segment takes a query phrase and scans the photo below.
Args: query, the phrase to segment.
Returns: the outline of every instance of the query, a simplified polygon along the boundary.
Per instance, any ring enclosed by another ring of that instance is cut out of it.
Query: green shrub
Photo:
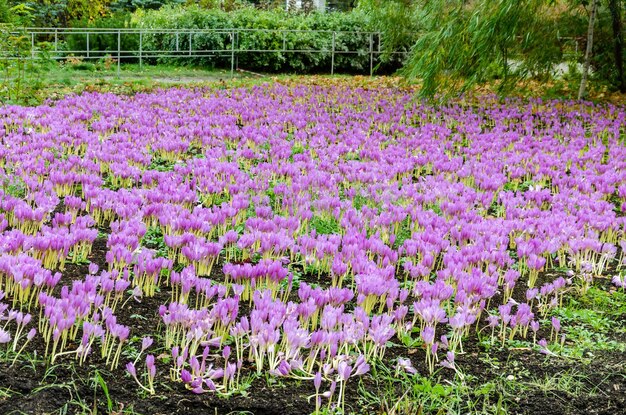
[[[180,35],[178,39],[178,51],[188,51],[191,37],[191,49],[196,53],[200,51],[219,50],[223,52],[195,58],[156,58],[157,63],[175,64],[188,63],[199,66],[212,67],[230,67],[232,46],[234,40],[238,67],[252,71],[313,73],[330,71],[332,62],[333,31],[335,34],[335,56],[334,67],[336,72],[359,73],[369,73],[370,57],[370,35],[366,33],[358,34],[344,32],[369,31],[370,25],[367,16],[361,12],[342,13],[338,12],[301,14],[290,13],[280,10],[260,10],[252,8],[242,8],[228,13],[218,9],[204,9],[197,6],[181,7],[166,7],[159,10],[138,11],[133,14],[133,21],[137,28],[156,29],[212,29],[225,31],[188,35]],[[145,53],[169,51],[176,51],[176,34],[145,34],[143,40],[143,49]],[[374,37],[374,50],[377,46],[378,39]],[[262,31],[254,31],[245,29],[265,29]],[[253,51],[276,51],[258,53]],[[233,40],[233,28],[236,34]]]
[[[0,0],[0,23],[9,23],[10,21],[10,13],[9,6],[6,0]]]
[[[42,87],[42,74],[55,64],[50,58],[51,45],[47,42],[37,42],[33,48],[30,35],[22,30],[10,25],[0,25],[0,50],[2,55],[12,59],[0,59],[0,104],[10,103],[15,104],[32,104],[36,99],[33,94]],[[29,59],[33,53],[38,55],[40,59]]]
[[[103,58],[108,55],[115,58],[118,46],[118,40],[117,33],[108,33],[104,34],[89,34],[89,42],[90,58]],[[107,17],[91,21],[86,19],[80,20],[75,20],[71,22],[71,27],[92,28],[131,28],[131,15],[127,13],[117,13]],[[69,51],[87,51],[87,34],[71,34],[66,37],[66,49]],[[133,51],[138,50],[139,38],[139,34],[122,34],[120,37],[120,51]],[[86,56],[86,53],[72,53],[76,56]]]

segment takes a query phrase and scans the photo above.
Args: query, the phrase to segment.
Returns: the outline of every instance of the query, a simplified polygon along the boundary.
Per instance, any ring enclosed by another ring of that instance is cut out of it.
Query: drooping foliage
[[[546,54],[556,50],[556,29],[546,24],[547,19],[542,19],[544,12],[543,2],[538,0],[503,0],[498,2],[482,1],[470,3],[463,1],[429,1],[417,13],[422,24],[421,31],[406,65],[404,72],[408,77],[419,78],[423,81],[422,95],[431,96],[442,90],[461,92],[471,86],[486,80],[490,76],[501,77],[500,89],[504,91],[530,72],[537,73],[546,72],[559,53]],[[552,39],[551,43],[545,39]]]
[[[521,81],[531,79],[544,80],[564,72],[558,66],[571,65],[570,75],[577,76],[577,65],[583,64],[590,12],[589,2],[581,1],[502,0],[455,1],[437,0],[417,2],[409,0],[362,0],[358,6],[369,15],[376,28],[384,33],[383,45],[387,52],[408,47],[410,51],[403,74],[423,82],[422,95],[428,97],[444,91],[447,95],[461,93],[471,86],[487,81],[497,81],[500,93],[508,92]],[[619,0],[607,0],[599,2],[594,34],[595,40],[590,58],[592,79],[624,90],[622,15],[626,2]]]

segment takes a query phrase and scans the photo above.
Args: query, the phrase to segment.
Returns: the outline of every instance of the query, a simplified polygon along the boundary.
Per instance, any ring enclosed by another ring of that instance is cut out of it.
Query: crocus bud
[[[336,386],[336,382],[334,381],[333,380],[330,386],[330,389],[322,394],[323,397],[328,399],[329,398],[332,396],[335,390]]]
[[[561,327],[560,321],[558,318],[554,317],[553,316],[551,321],[553,327],[556,332],[559,332]]]
[[[397,369],[401,369],[406,372],[411,374],[415,374],[418,372],[417,371],[413,366],[411,362],[408,358],[404,358],[400,357],[398,359],[397,365]]]
[[[316,392],[318,392],[321,386],[322,378],[321,372],[318,371],[315,375],[314,380],[314,384]]]
[[[231,352],[231,350],[230,346],[225,346],[222,353],[224,359],[227,361],[230,356]]]
[[[135,300],[139,302],[142,297],[143,294],[141,289],[139,286],[135,286],[132,292],[132,295]]]
[[[155,360],[154,355],[151,354],[146,357],[146,366],[148,369],[149,373],[149,377],[153,379],[156,375],[156,371]]]
[[[533,332],[537,332],[539,329],[540,325],[538,321],[534,320],[532,322],[531,320],[530,326]]]
[[[344,361],[343,361],[338,364],[337,370],[339,377],[340,381],[346,381],[350,376],[353,368]]]
[[[128,362],[126,365],[126,369],[127,371],[131,376],[136,378],[136,370],[134,365],[132,362]]]
[[[191,374],[188,370],[184,369],[182,369],[180,375],[181,379],[183,383],[191,383],[192,379],[192,375]]]
[[[142,343],[141,352],[145,351],[148,348],[153,344],[153,340],[151,337],[147,336],[143,338],[142,339]],[[174,357],[176,357],[175,355]]]
[[[430,326],[427,326],[422,330],[421,335],[422,339],[427,345],[431,345],[434,341],[434,337],[435,333],[434,328]]]
[[[11,334],[6,331],[2,329],[0,329],[0,344],[7,343],[11,340]]]
[[[27,335],[27,341],[28,341],[32,340],[35,336],[37,332],[38,331],[34,328],[32,328]]]

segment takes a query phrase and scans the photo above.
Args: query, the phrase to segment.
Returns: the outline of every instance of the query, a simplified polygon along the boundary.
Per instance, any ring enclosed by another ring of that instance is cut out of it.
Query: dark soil
[[[156,395],[152,396],[142,393],[124,369],[125,358],[116,370],[109,371],[96,352],[90,356],[86,365],[78,366],[72,356],[60,357],[52,367],[36,356],[43,356],[43,342],[36,337],[33,344],[36,352],[30,355],[31,360],[21,358],[13,367],[10,362],[0,363],[0,415],[19,414],[57,414],[107,413],[114,414],[230,414],[234,413],[299,415],[314,412],[314,403],[307,398],[315,393],[312,382],[260,377],[255,378],[244,392],[225,398],[210,393],[195,395],[181,384],[170,381],[168,373],[163,368],[157,373]],[[527,383],[549,378],[557,379],[563,374],[573,375],[580,382],[575,390],[565,391],[546,385],[524,389],[519,393],[504,396],[508,413],[529,415],[586,414],[613,415],[626,414],[626,354],[613,352],[597,352],[591,363],[560,358],[549,358],[531,349],[493,349],[487,352],[480,346],[475,334],[463,343],[465,353],[457,356],[456,363],[466,376],[470,385],[479,386],[491,381]],[[122,307],[118,307],[116,314],[120,323],[132,327],[136,343],[144,335],[153,334],[161,321],[158,312],[159,305],[169,303],[171,294],[169,288],[163,287],[153,298],[144,298],[139,302],[131,299]],[[346,409],[357,414],[383,413],[383,408],[359,398],[358,388],[362,387],[375,395],[380,392],[376,383],[369,374],[359,379],[350,379],[346,396]],[[420,374],[427,375],[423,351],[397,345],[388,348],[384,360],[392,368],[397,357],[410,358]],[[83,279],[88,272],[87,265],[67,264],[60,285],[71,285],[73,280]],[[97,238],[89,260],[105,268],[106,238]],[[316,276],[305,274],[299,280],[314,284],[324,284]],[[439,374],[441,382],[453,379],[453,372],[443,369]],[[537,285],[557,278],[556,274],[542,274]],[[96,380],[98,373],[107,387],[107,394]],[[614,333],[616,341],[624,341],[624,334]],[[519,299],[523,293],[522,289],[515,291],[514,297]],[[297,290],[293,290],[291,296],[296,300]],[[215,268],[220,274],[222,267],[218,264]],[[216,275],[217,280],[224,279],[222,275]],[[112,400],[109,407],[107,395]],[[622,318],[621,327],[626,326]],[[492,363],[486,363],[487,356]]]

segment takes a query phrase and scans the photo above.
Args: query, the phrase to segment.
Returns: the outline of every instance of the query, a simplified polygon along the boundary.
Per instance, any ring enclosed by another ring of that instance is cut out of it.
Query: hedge
[[[337,12],[302,14],[289,13],[279,10],[266,11],[249,8],[226,12],[216,9],[203,9],[197,6],[179,7],[165,6],[159,10],[135,12],[132,19],[133,25],[138,28],[155,29],[224,29],[224,33],[200,33],[191,35],[192,50],[223,50],[222,54],[192,58],[156,58],[157,63],[177,64],[186,63],[208,67],[230,67],[232,40],[230,29],[266,29],[267,31],[256,32],[240,30],[235,37],[235,46],[238,67],[252,71],[309,73],[330,71],[332,56],[333,32],[335,32],[335,55],[334,68],[336,72],[355,73],[369,73],[370,59],[370,35],[366,33],[359,34],[346,32],[367,32],[370,28],[367,16],[357,11],[347,13]],[[143,38],[143,49],[146,53],[176,50],[176,34],[146,34]],[[189,51],[189,35],[179,36],[178,50]],[[254,53],[245,50],[276,50],[276,52]],[[284,43],[286,49],[299,52],[281,52]],[[284,35],[278,30],[294,30]],[[379,40],[374,36],[374,49]],[[315,33],[311,30],[325,31]]]

